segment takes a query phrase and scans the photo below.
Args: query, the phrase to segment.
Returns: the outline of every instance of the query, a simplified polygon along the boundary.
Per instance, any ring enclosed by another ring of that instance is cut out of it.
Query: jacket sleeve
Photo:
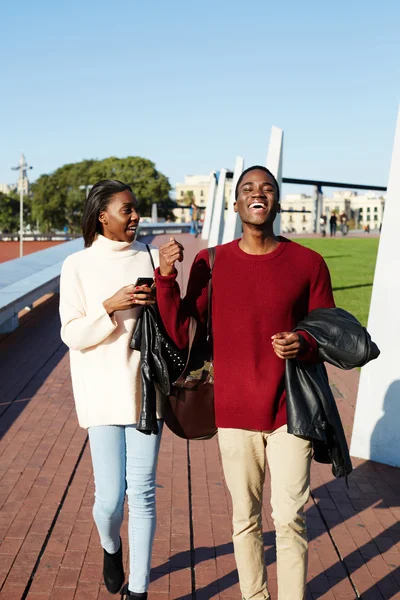
[[[177,279],[177,272],[169,276],[161,276],[159,269],[156,269],[156,288],[158,309],[164,325],[169,336],[180,349],[187,347],[189,322],[190,317],[194,317],[199,323],[204,324],[207,319],[208,295],[208,284],[210,277],[210,268],[207,250],[203,250],[196,256],[191,269],[186,295],[182,300]]]
[[[330,273],[325,261],[321,258],[318,268],[314,276],[310,282],[310,286],[308,308],[308,313],[318,308],[335,308]],[[318,353],[318,346],[316,340],[306,332],[301,330],[297,332],[302,335],[306,342],[307,346],[298,359],[316,363],[319,362]]]
[[[82,299],[82,290],[80,289],[79,280],[73,266],[67,259],[64,263],[62,268],[60,280],[60,306],[61,328],[61,337],[64,343],[72,350],[83,350],[97,345],[104,341],[117,327],[117,323],[115,318],[110,318],[102,303],[89,312],[85,311]]]

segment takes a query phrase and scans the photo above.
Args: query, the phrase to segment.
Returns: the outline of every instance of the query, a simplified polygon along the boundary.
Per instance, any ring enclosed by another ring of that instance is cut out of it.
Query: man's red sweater
[[[237,240],[217,247],[213,276],[212,320],[214,345],[215,395],[216,422],[218,427],[270,431],[286,424],[285,361],[277,357],[273,349],[271,337],[278,332],[290,331],[313,309],[335,307],[329,272],[325,262],[319,254],[285,238],[280,238],[280,243],[273,252],[263,255],[249,255],[240,249]],[[184,348],[188,342],[188,320],[191,315],[204,324],[207,318],[207,299],[210,270],[207,249],[197,255],[192,267],[186,295],[181,301],[176,275],[163,277],[156,270],[157,295],[158,307],[167,332],[179,347]],[[316,342],[308,334],[303,333],[309,347],[300,357],[304,360],[316,360]]]

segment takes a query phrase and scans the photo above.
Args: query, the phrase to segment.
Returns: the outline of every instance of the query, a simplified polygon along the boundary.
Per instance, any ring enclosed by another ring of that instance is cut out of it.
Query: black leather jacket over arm
[[[367,331],[352,314],[339,308],[315,309],[294,329],[305,331],[315,339],[318,345],[318,355],[321,362],[316,364],[295,359],[286,361],[285,383],[286,389],[288,432],[311,439],[313,443],[314,459],[319,462],[331,463],[334,477],[348,476],[352,469],[348,447],[340,417],[329,383],[323,360],[342,369],[350,369],[361,366],[378,357],[380,352]]]
[[[144,307],[141,315],[137,322],[132,338],[130,346],[132,350],[139,350],[141,354],[141,386],[142,392],[141,405],[141,409],[136,429],[144,434],[158,434],[158,429],[156,403],[156,384],[162,394],[168,395],[170,386],[167,368],[162,356],[160,340],[157,329],[157,313],[152,305]]]

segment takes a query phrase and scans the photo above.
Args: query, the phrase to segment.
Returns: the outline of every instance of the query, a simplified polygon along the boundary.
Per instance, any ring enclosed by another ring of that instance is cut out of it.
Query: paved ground
[[[60,341],[56,297],[51,297],[22,318],[20,329],[0,341],[0,600],[111,600],[101,581],[102,553],[92,519],[93,488],[89,449],[85,431],[78,427],[74,410],[66,350]],[[365,461],[354,460],[355,469],[346,488],[343,480],[334,480],[328,466],[312,464],[312,496],[306,510],[311,543],[307,599],[348,600],[360,597],[365,600],[400,599],[400,470]],[[158,473],[158,525],[154,549],[152,579],[149,597],[158,600],[240,599],[230,536],[230,502],[224,483],[216,440],[187,443],[164,430]],[[341,372],[331,369],[330,377],[347,433],[351,433],[358,376],[358,372]],[[266,484],[264,510],[265,548],[272,598],[277,600],[274,537]],[[188,263],[201,243],[188,236],[179,236],[187,246]],[[126,522],[123,533],[124,548],[128,548]],[[181,272],[180,279],[183,283],[187,273]]]

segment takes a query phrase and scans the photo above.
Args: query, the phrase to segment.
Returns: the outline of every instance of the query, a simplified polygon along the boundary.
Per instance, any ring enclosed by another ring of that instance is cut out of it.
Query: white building
[[[177,204],[185,205],[189,205],[189,198],[192,197],[197,207],[205,209],[207,204],[209,188],[210,186],[210,175],[186,175],[183,183],[177,183],[175,187]],[[176,217],[177,221],[184,222],[190,221],[190,214],[188,209],[182,208],[178,208],[173,211]],[[229,172],[226,180],[225,189],[225,201],[228,202],[230,196],[232,185],[232,173],[229,179]]]
[[[2,193],[6,195],[13,191],[14,191],[17,189],[17,185],[0,183],[0,193]]]
[[[338,215],[345,213],[349,219],[354,220],[354,227],[361,228],[368,226],[372,229],[379,229],[382,222],[385,200],[384,196],[375,192],[368,192],[360,194],[357,192],[344,190],[334,192],[332,197],[328,198],[324,198],[323,207],[324,205],[324,212],[328,217],[333,211]]]
[[[286,194],[281,201],[281,207],[283,212],[281,214],[281,229],[282,233],[311,233],[314,229],[314,219],[315,203],[313,198],[305,194]]]
[[[331,214],[335,213],[338,218],[344,214],[356,229],[368,226],[372,229],[379,229],[382,222],[385,200],[384,195],[373,192],[368,192],[361,194],[354,191],[342,190],[333,192],[332,196],[324,196],[322,204],[322,214],[326,215],[328,224]],[[282,233],[310,233],[314,232],[315,214],[315,199],[303,194],[287,194],[281,201],[282,210],[290,212],[282,212],[281,219]]]
[[[363,227],[368,226],[372,229],[379,229],[382,223],[385,203],[385,197],[378,193],[368,192],[365,194],[359,195],[354,198],[351,207],[354,212],[355,219],[359,226]]]

